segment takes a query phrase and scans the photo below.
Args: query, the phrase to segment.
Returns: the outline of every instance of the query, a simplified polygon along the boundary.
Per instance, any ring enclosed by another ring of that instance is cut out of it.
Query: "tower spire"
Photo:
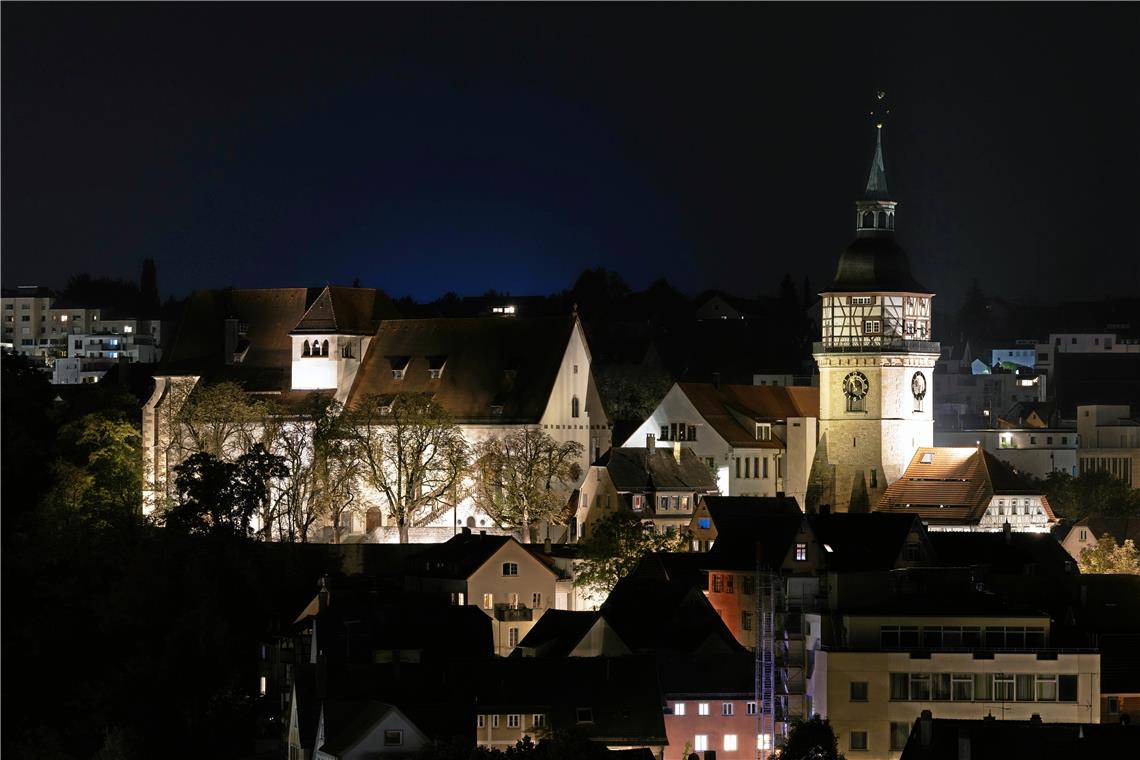
[[[885,101],[886,93],[880,90],[876,92],[875,107],[870,113],[876,130],[876,144],[863,198],[856,202],[856,229],[859,236],[893,236],[896,204],[890,197],[886,177],[882,148],[882,130],[889,112]]]

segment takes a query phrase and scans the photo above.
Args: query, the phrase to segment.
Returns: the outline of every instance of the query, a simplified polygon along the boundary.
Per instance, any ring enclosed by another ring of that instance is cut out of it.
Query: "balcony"
[[[494,610],[494,618],[499,621],[504,622],[531,622],[533,619],[533,609],[521,605],[501,604],[496,604]]]
[[[821,342],[813,342],[813,353],[853,353],[893,351],[908,353],[940,354],[940,344],[936,342],[911,340],[888,336],[862,336],[858,338],[833,337]]]

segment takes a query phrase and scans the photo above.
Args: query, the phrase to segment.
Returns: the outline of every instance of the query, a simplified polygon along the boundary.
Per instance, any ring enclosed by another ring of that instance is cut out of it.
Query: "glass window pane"
[[[1003,648],[1005,641],[1005,633],[1004,629],[1000,627],[994,628],[985,628],[985,646],[988,648]]]
[[[1038,676],[1036,686],[1036,699],[1039,701],[1057,701],[1057,681],[1055,676]]]
[[[1043,648],[1045,644],[1044,628],[1036,627],[1038,628],[1026,628],[1026,646],[1030,648]]]
[[[932,698],[935,700],[950,700],[950,674],[946,673],[944,674],[934,674],[933,681],[933,689]]]
[[[917,627],[900,627],[900,646],[904,648],[911,648],[919,646],[919,636]]]
[[[1018,674],[1016,677],[1016,699],[1019,701],[1034,701],[1034,678],[1033,674]]]
[[[943,647],[948,648],[962,648],[962,631],[961,627],[943,627]]]
[[[891,728],[890,749],[893,751],[900,751],[904,748],[909,737],[911,728],[911,724],[907,722],[891,722]]]
[[[980,628],[976,627],[963,627],[962,631],[963,639],[963,647],[968,648],[975,648],[981,646],[981,635]]]
[[[1005,647],[1013,649],[1025,649],[1025,632],[1023,627],[1010,627],[1006,629],[1006,642]]]
[[[923,630],[923,646],[930,648],[940,648],[942,645],[942,629],[939,627],[925,627]]]
[[[952,699],[956,701],[971,701],[973,698],[973,688],[974,684],[973,677],[969,674],[955,674],[953,678]]]
[[[1078,676],[1074,675],[1061,675],[1058,679],[1059,700],[1065,702],[1076,702],[1078,693]]]
[[[907,700],[909,688],[908,677],[907,673],[890,673],[890,699],[895,700]]]
[[[923,701],[930,700],[931,696],[931,678],[930,674],[911,674],[910,680],[911,690],[911,699]]]

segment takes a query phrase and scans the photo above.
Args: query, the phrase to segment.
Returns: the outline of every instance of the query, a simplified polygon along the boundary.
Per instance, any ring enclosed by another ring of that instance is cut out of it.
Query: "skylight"
[[[926,452],[921,456],[920,462],[924,464],[931,464],[933,461],[933,452]]]

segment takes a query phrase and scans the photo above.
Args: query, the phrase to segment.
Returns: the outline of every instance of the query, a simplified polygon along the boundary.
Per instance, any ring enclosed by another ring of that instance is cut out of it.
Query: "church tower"
[[[913,278],[907,256],[895,240],[896,204],[888,192],[882,146],[882,118],[876,121],[876,144],[864,195],[856,202],[855,239],[840,256],[834,281],[821,294],[821,342],[814,344],[813,354],[820,371],[820,439],[812,471],[806,507],[810,511],[827,504],[835,511],[871,511],[888,485],[902,475],[917,447],[933,445],[932,387],[934,366],[940,354],[939,344],[931,341],[932,293]]]

